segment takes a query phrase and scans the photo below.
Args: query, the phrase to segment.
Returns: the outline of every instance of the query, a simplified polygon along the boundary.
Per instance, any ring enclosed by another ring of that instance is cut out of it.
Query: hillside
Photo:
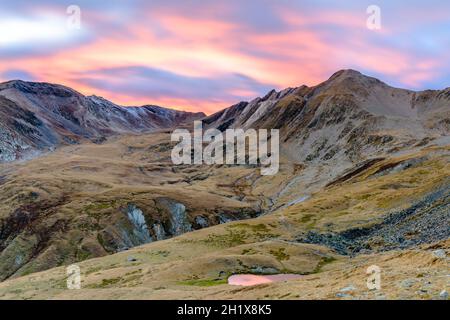
[[[273,90],[263,97],[247,102],[242,102],[206,118],[203,122],[223,130],[227,128],[278,128],[281,132],[282,145],[286,153],[295,161],[335,163],[340,166],[362,160],[381,153],[391,153],[406,148],[426,144],[430,141],[444,136],[448,137],[450,130],[450,88],[443,90],[417,92],[391,87],[377,79],[366,76],[354,70],[342,70],[337,72],[326,81],[314,87],[303,86],[296,88],[290,88],[277,92]]]
[[[448,147],[428,147],[415,153],[384,160],[367,168],[351,179],[334,185],[316,193],[308,200],[253,219],[228,223],[184,234],[172,239],[154,242],[119,253],[79,263],[81,270],[82,290],[69,290],[65,288],[66,275],[64,266],[0,283],[0,298],[5,299],[119,299],[355,299],[426,299],[439,298],[439,294],[448,286],[447,280],[449,245],[449,232],[444,223],[450,220],[449,201],[450,151]],[[228,276],[241,273],[262,274],[294,273],[302,275],[301,279],[249,287],[226,285]],[[366,287],[366,268],[371,265],[378,265],[382,271],[382,290],[369,292]],[[409,167],[398,167],[395,171],[385,169],[401,162],[427,158]],[[207,199],[203,197],[195,201],[206,205]],[[277,186],[273,183],[265,188]],[[431,219],[436,225],[429,225]]]
[[[0,282],[0,298],[294,298],[433,298],[444,289],[449,242],[449,222],[450,90],[417,92],[395,88],[353,70],[342,70],[321,84],[270,92],[264,97],[237,104],[204,119],[205,126],[219,128],[280,128],[280,171],[275,176],[262,176],[257,165],[174,165],[169,157],[174,144],[170,140],[170,130],[178,125],[187,126],[204,115],[178,112],[157,107],[123,108],[98,97],[85,97],[68,88],[53,85],[12,82],[0,85],[0,128],[6,138],[0,142],[4,160],[22,159],[35,151],[41,155],[28,161],[11,161],[0,165]],[[242,273],[261,274],[301,274],[301,279],[246,288],[226,285],[229,276]],[[376,264],[385,270],[385,288],[378,296],[364,289],[366,266]],[[82,269],[83,291],[65,290],[65,266],[77,262]],[[355,289],[339,292],[351,284]]]
[[[108,137],[119,134],[136,134],[174,127],[186,121],[190,122],[204,117],[203,113],[192,113],[173,110],[156,106],[126,107],[119,106],[100,97],[94,96],[86,97],[72,89],[59,85],[18,81],[0,83],[0,162],[10,161],[32,157],[43,152],[54,150],[56,146],[76,144],[86,141],[101,143]]]

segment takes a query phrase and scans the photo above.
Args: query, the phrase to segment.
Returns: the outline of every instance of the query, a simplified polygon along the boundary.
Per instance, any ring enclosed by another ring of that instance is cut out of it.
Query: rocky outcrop
[[[179,235],[187,232],[192,231],[192,226],[188,220],[186,211],[186,207],[182,204],[171,199],[167,198],[161,198],[156,200],[157,205],[169,213],[169,224],[167,232],[173,236]]]
[[[450,237],[450,230],[448,227],[448,221],[450,221],[450,185],[446,184],[443,188],[428,195],[423,199],[410,207],[390,214],[380,223],[375,224],[369,227],[348,229],[339,233],[331,233],[323,234],[312,231],[297,237],[297,242],[319,244],[324,245],[332,248],[340,254],[347,255],[364,254],[372,252],[376,252],[415,247],[421,244],[437,242],[446,239]]]
[[[200,207],[189,208],[179,201],[168,197],[158,197],[142,201],[121,203],[118,199],[95,203],[89,202],[83,209],[72,214],[65,211],[64,207],[72,202],[70,197],[57,198],[53,201],[41,200],[37,194],[30,194],[24,201],[32,204],[25,204],[14,210],[11,214],[0,216],[0,281],[12,277],[90,258],[127,250],[133,247],[156,241],[164,240],[198,229],[224,222],[215,212],[213,208],[204,208]],[[239,209],[231,210],[229,216],[236,220],[245,218],[250,216]]]
[[[129,204],[127,210],[127,216],[133,227],[133,234],[136,238],[139,244],[143,244],[151,242],[153,240],[151,236],[144,216],[142,211],[133,204]]]

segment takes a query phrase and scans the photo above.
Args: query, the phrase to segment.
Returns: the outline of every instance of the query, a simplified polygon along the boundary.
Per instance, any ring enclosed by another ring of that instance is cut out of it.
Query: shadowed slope
[[[9,161],[28,157],[43,151],[52,151],[57,145],[74,144],[89,140],[100,143],[107,137],[118,134],[143,133],[177,126],[184,122],[202,118],[206,115],[202,113],[192,113],[168,109],[156,106],[130,107],[123,107],[99,97],[93,96],[87,97],[69,88],[59,85],[18,81],[12,81],[0,84],[0,134],[2,138],[0,145],[0,161]],[[12,109],[23,110],[27,114],[19,115]]]

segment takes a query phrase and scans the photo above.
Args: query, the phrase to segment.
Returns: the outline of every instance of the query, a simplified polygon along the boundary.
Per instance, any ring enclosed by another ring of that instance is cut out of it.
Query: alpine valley
[[[448,299],[448,273],[450,246],[450,89],[417,91],[395,88],[353,70],[340,70],[318,86],[303,86],[272,92],[248,102],[241,102],[212,115],[177,111],[156,106],[123,107],[96,96],[85,96],[62,85],[13,81],[0,84],[0,299]],[[171,160],[171,133],[177,128],[191,128],[194,120],[202,120],[204,128],[280,129],[280,163],[278,175],[262,176],[258,165],[174,165]],[[298,275],[288,280],[243,287],[228,284],[230,276],[243,274],[258,275]],[[67,290],[66,267],[75,263],[81,268],[81,290]],[[381,289],[367,289],[367,267],[377,265],[381,271]]]

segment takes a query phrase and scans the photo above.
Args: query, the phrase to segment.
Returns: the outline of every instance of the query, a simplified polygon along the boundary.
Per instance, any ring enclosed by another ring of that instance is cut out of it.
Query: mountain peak
[[[36,155],[46,150],[50,150],[61,145],[79,143],[84,140],[98,141],[98,139],[120,134],[132,134],[150,132],[155,130],[173,128],[183,123],[193,121],[204,117],[204,113],[194,113],[178,111],[155,106],[128,108],[117,105],[99,96],[91,96],[87,97],[70,88],[61,85],[38,82],[29,82],[17,80],[0,83],[0,135],[5,138],[0,139],[0,162],[12,161]]]
[[[346,90],[357,91],[356,88],[366,88],[381,85],[387,86],[385,83],[373,77],[364,74],[358,71],[351,69],[344,69],[334,73],[328,80],[318,85],[317,87],[321,88],[325,87],[330,88]]]
[[[352,77],[350,78],[367,77],[364,75],[360,72],[356,70],[350,69],[343,69],[334,73],[329,79],[330,80],[340,78],[347,78]]]
[[[20,80],[12,80],[0,84],[0,91],[8,89],[14,89],[24,93],[34,94],[51,95],[62,97],[81,96],[81,94],[73,89],[70,88],[63,85],[47,83],[45,82],[32,82]]]

